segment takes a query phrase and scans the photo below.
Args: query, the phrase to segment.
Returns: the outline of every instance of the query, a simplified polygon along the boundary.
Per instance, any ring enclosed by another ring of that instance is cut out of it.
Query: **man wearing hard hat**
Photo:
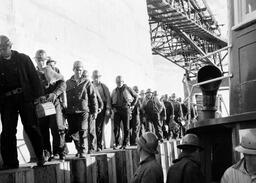
[[[245,135],[243,135],[241,141],[240,145],[234,149],[238,152],[243,153],[244,157],[238,162],[232,166],[227,169],[222,177],[221,182],[222,183],[256,183],[256,129],[251,129],[247,131]]]
[[[205,183],[205,179],[201,171],[200,164],[200,150],[202,150],[202,148],[199,143],[199,138],[194,134],[187,134],[182,138],[182,142],[180,145],[176,146],[183,151],[179,154],[179,158],[173,161],[174,164],[169,168],[167,176],[167,183]]]
[[[150,132],[146,132],[148,133],[145,133],[137,139],[137,150],[139,154],[140,158],[140,164],[133,177],[131,182],[134,183],[163,183],[163,172],[162,168],[158,162],[156,160],[154,155],[158,153],[157,149],[158,145],[158,140],[156,135]]]
[[[12,44],[8,37],[0,34],[0,92],[2,105],[1,114],[1,119],[3,128],[1,136],[1,151],[4,163],[4,169],[18,168],[19,164],[17,151],[16,136],[16,131],[18,119],[18,114],[20,115],[22,123],[26,132],[29,137],[31,141],[37,157],[38,165],[43,165],[44,163],[42,145],[42,141],[38,126],[35,112],[34,101],[39,98],[43,95],[43,91],[41,86],[40,81],[35,68],[30,58],[26,55],[18,52],[11,49],[12,48]]]

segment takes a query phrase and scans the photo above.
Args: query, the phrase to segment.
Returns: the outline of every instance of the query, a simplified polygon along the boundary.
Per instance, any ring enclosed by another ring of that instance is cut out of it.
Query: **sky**
[[[165,94],[177,93],[176,94],[177,96],[184,97],[184,93],[182,81],[184,70],[180,68],[174,64],[159,56],[153,56],[155,73],[155,79],[156,83],[155,86],[157,90],[158,90],[160,95]],[[206,0],[207,3],[216,19],[219,24],[224,24],[224,26],[221,26],[221,33],[223,38],[227,40],[227,0]]]

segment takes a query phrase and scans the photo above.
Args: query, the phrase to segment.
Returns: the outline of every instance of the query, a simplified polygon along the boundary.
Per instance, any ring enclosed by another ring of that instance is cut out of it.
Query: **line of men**
[[[33,161],[36,161],[39,166],[43,165],[45,161],[49,161],[53,158],[63,160],[68,152],[66,144],[67,137],[71,137],[75,144],[77,151],[77,156],[83,158],[87,154],[102,150],[102,145],[103,129],[104,123],[108,121],[112,113],[114,124],[114,133],[115,141],[112,148],[118,148],[125,149],[127,146],[136,144],[136,138],[141,136],[142,132],[150,131],[156,134],[160,143],[163,139],[163,122],[170,126],[170,119],[176,120],[179,125],[180,112],[175,113],[176,106],[175,95],[171,97],[172,101],[169,103],[166,96],[159,100],[157,96],[157,92],[152,92],[149,88],[144,95],[142,91],[140,97],[138,87],[131,88],[126,85],[122,76],[116,76],[116,86],[111,95],[107,86],[99,80],[101,76],[98,70],[94,71],[92,77],[93,81],[91,83],[82,61],[75,61],[72,69],[74,74],[71,78],[65,81],[63,76],[55,65],[57,62],[49,58],[44,50],[38,50],[35,55],[35,60],[37,65],[36,69],[28,55],[12,50],[12,43],[7,36],[0,35],[0,94],[1,98],[0,109],[1,119],[3,128],[1,136],[1,151],[4,163],[4,169],[16,168],[20,165],[17,158],[16,139],[16,131],[18,119],[18,115],[20,115],[24,130],[26,144],[32,144],[28,147]],[[51,102],[54,106],[56,114],[39,118],[36,115],[35,106],[47,102]],[[123,139],[120,143],[120,127],[122,121],[123,127]],[[168,138],[172,128],[169,129],[165,138]],[[53,140],[51,145],[50,139],[50,130]],[[177,111],[181,109],[180,104],[178,104]]]

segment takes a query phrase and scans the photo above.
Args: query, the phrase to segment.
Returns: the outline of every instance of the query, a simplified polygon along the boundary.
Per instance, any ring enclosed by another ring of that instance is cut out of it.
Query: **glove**
[[[46,97],[47,102],[53,102],[54,103],[57,97],[56,94],[52,93],[50,93],[49,95],[48,93],[47,99]]]

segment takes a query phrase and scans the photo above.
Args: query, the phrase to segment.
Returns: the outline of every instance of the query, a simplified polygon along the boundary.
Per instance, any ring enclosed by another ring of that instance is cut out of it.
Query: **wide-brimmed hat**
[[[147,132],[145,133],[141,136],[138,138],[137,139],[137,144],[146,152],[150,154],[156,154],[158,153],[157,149],[158,145],[158,140],[155,134],[151,132]]]
[[[241,153],[247,154],[256,155],[256,129],[249,129],[246,133],[246,134],[242,136],[240,145],[236,147],[235,146],[235,150]]]
[[[200,145],[198,136],[194,134],[186,134],[182,139],[182,143],[176,146],[180,149],[190,148],[193,147],[193,148],[195,147],[200,149],[201,150],[203,149]]]

